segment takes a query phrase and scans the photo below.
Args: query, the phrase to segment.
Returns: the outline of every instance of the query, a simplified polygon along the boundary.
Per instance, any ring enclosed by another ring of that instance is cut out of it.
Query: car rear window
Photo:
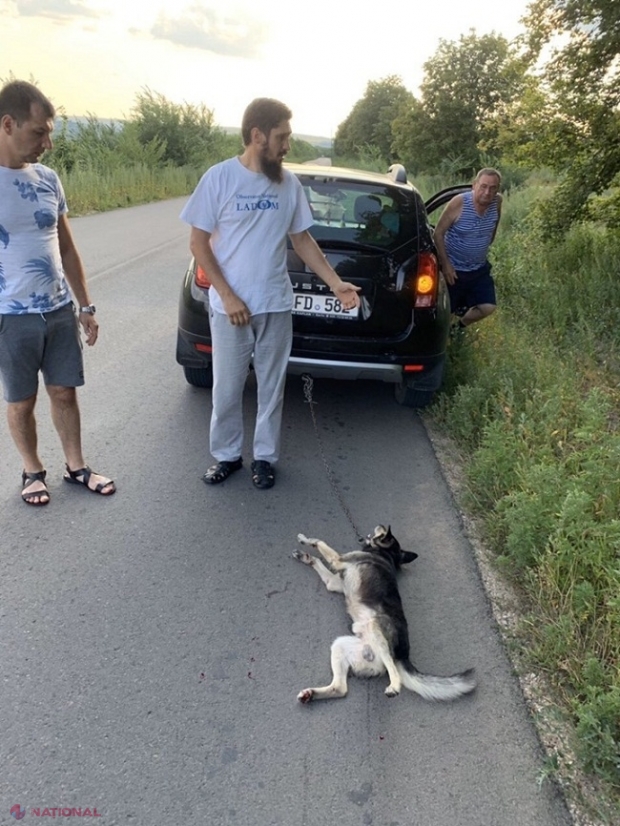
[[[312,212],[314,223],[311,233],[318,239],[370,245],[390,249],[395,248],[408,241],[416,234],[416,203],[414,194],[394,187],[343,181],[328,178],[320,179],[303,176],[300,180]]]

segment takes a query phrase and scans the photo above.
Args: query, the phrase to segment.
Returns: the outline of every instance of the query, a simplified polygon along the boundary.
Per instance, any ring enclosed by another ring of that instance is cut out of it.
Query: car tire
[[[190,385],[201,388],[213,388],[213,373],[212,364],[207,367],[201,367],[201,368],[185,366],[183,368],[186,380]]]
[[[412,408],[423,408],[428,406],[432,401],[434,397],[435,391],[416,388],[414,379],[403,377],[399,383],[394,386],[394,394],[396,402],[400,405]]]

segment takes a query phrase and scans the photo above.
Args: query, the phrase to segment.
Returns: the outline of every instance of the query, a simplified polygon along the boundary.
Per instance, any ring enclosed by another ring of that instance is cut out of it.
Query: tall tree
[[[400,77],[392,75],[378,81],[369,81],[364,96],[356,103],[348,116],[338,128],[335,140],[335,154],[342,156],[359,157],[361,153],[373,147],[387,161],[394,159],[392,153],[392,123],[400,107],[406,103],[412,104],[415,98],[403,85]]]
[[[548,80],[564,93],[568,107],[580,106],[584,100],[600,103],[611,109],[617,108],[620,103],[620,5],[617,0],[534,0],[530,5],[525,22],[528,28],[528,41],[533,57],[538,56],[544,46],[551,46],[551,58],[546,62],[545,73]]]
[[[491,141],[498,127],[497,116],[501,106],[519,96],[524,87],[526,64],[518,55],[516,49],[502,36],[494,33],[478,36],[473,29],[456,42],[441,40],[437,51],[424,65],[425,75],[421,88],[421,98],[408,108],[403,106],[393,126],[394,137],[393,148],[412,169],[431,171],[446,167],[446,162],[457,172],[468,172],[478,166],[484,142]]]
[[[620,174],[620,35],[620,3],[616,0],[533,0],[525,21],[528,28],[528,39],[532,62],[545,53],[551,53],[542,69],[542,79],[548,93],[546,107],[536,115],[544,120],[538,151],[539,159],[564,174],[564,178],[553,199],[545,207],[550,230],[563,230],[571,221],[587,216],[591,194],[604,191]]]

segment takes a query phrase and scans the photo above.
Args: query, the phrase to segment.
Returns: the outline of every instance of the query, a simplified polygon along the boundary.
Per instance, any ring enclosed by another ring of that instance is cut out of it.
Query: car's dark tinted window
[[[314,217],[314,226],[311,231],[314,236],[320,239],[364,244],[391,249],[411,240],[416,234],[416,204],[413,194],[393,187],[342,181],[326,178],[322,179],[303,176],[300,179]]]

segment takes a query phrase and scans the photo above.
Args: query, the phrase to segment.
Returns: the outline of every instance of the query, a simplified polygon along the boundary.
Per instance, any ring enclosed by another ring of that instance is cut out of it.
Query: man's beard
[[[260,156],[260,164],[262,172],[267,176],[269,180],[275,183],[281,183],[283,179],[282,160],[271,160],[262,155]]]

